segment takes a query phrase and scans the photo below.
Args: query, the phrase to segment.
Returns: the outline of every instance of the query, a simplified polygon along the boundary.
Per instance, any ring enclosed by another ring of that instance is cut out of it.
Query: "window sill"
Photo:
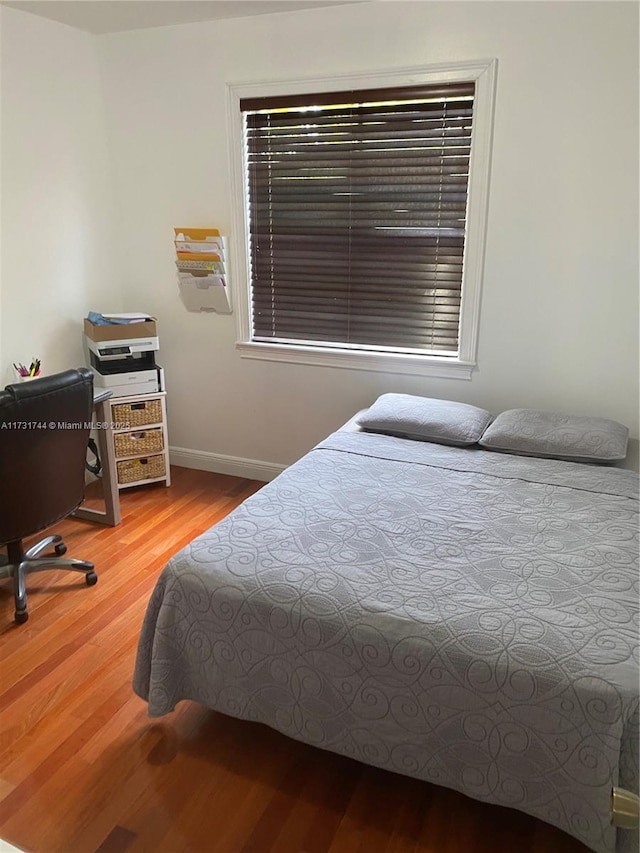
[[[374,353],[335,349],[329,351],[322,347],[268,344],[255,342],[238,342],[235,347],[243,358],[372,371],[440,378],[450,378],[470,380],[476,364],[456,359],[394,353]]]

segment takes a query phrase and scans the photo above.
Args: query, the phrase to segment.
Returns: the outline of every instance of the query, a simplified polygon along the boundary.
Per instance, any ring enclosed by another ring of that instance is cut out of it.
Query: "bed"
[[[638,792],[638,476],[620,468],[496,452],[478,445],[455,446],[362,429],[351,422],[323,442],[174,557],[159,578],[141,630],[133,689],[147,701],[150,716],[166,715],[182,700],[192,700],[229,715],[270,725],[287,736],[388,770],[446,786],[483,801],[522,810],[570,833],[597,853],[638,850],[638,835],[611,826],[611,786]]]

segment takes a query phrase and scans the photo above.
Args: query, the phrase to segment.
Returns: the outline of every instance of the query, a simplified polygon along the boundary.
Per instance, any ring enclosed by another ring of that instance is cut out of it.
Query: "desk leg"
[[[102,478],[105,506],[104,511],[84,507],[80,507],[74,512],[74,516],[82,519],[101,522],[108,525],[115,526],[119,524],[121,520],[119,493],[116,477],[116,465],[111,426],[112,414],[108,399],[97,403],[95,409],[97,422],[107,426],[97,430],[97,441],[102,467]]]

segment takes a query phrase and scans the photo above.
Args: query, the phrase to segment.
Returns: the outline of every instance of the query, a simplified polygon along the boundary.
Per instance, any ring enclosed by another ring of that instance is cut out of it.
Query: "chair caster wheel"
[[[54,549],[57,556],[61,556],[65,554],[67,552],[67,548],[66,544],[62,543],[60,543],[56,545]]]
[[[14,615],[15,622],[18,624],[24,624],[28,619],[29,615],[27,611],[19,611],[21,612],[16,611]]]
[[[98,578],[95,572],[88,572],[85,577],[85,581],[87,586],[92,586],[96,584],[98,580]]]

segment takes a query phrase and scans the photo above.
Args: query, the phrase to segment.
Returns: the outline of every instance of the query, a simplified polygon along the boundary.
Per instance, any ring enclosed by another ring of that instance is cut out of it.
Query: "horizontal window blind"
[[[458,348],[474,84],[462,84],[363,91],[241,101],[245,129],[246,189],[248,205],[253,340],[428,353],[456,356]]]

